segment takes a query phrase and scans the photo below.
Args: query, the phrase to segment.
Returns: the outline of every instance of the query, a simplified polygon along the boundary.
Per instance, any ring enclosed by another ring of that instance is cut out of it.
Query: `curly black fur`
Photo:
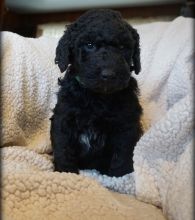
[[[132,161],[134,147],[142,134],[142,130],[140,120],[142,109],[138,100],[138,88],[136,80],[130,75],[133,70],[137,75],[141,70],[140,59],[139,36],[136,30],[124,21],[119,13],[111,10],[100,9],[98,10],[90,10],[68,27],[58,44],[56,51],[56,61],[62,73],[67,70],[63,79],[59,79],[59,83],[61,87],[58,96],[58,100],[51,121],[51,138],[53,149],[55,170],[62,172],[71,172],[78,173],[80,169],[97,169],[103,174],[114,176],[121,176],[133,171],[133,159]]]

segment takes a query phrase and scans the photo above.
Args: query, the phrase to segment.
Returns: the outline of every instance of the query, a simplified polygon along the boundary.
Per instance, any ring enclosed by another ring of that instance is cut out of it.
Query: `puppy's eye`
[[[84,49],[87,51],[92,51],[96,50],[96,45],[92,43],[88,43],[84,45]]]

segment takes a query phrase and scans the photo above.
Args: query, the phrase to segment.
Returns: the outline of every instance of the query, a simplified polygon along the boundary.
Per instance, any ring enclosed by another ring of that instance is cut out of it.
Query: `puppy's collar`
[[[80,84],[81,80],[80,82],[80,77],[79,76],[75,76],[75,78]]]
[[[80,84],[84,85],[82,81],[81,83],[80,77],[77,75],[76,74],[75,78],[79,84]],[[71,64],[68,64],[67,70],[66,71],[67,73],[70,72]]]
[[[77,76],[79,75],[75,76],[75,78],[79,84],[84,85],[83,81],[82,83],[79,76]]]

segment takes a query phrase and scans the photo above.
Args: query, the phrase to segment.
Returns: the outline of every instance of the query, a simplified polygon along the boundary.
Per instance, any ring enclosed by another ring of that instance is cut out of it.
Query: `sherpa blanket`
[[[119,178],[100,175],[96,170],[81,171],[81,175],[53,172],[52,158],[50,154],[51,146],[49,136],[51,111],[56,102],[57,79],[61,74],[53,62],[58,39],[42,38],[35,39],[25,38],[5,31],[2,36],[1,108],[2,112],[1,129],[2,185],[2,209],[3,219],[80,219],[125,219],[160,220],[164,218],[160,211],[149,203],[161,208],[168,219],[179,220],[192,220],[192,135],[193,129],[192,102],[193,63],[194,59],[193,42],[193,19],[179,17],[171,22],[161,22],[137,26],[141,43],[141,55],[142,71],[137,78],[141,93],[140,98],[144,111],[143,123],[145,128],[145,133],[135,147],[134,156],[134,172]],[[108,189],[129,195],[121,195],[117,193],[112,193]],[[131,195],[147,203],[142,203],[130,196]]]

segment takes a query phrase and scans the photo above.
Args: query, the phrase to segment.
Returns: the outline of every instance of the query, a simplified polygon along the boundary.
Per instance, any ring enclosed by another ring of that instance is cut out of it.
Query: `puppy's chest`
[[[87,155],[88,153],[92,154],[95,153],[100,152],[105,149],[109,142],[109,138],[113,135],[118,132],[118,131],[125,123],[123,119],[126,118],[126,114],[124,110],[123,105],[119,105],[114,103],[106,103],[101,100],[97,100],[91,99],[89,102],[89,99],[83,99],[83,102],[77,102],[76,107],[76,111],[71,111],[75,117],[74,120],[76,122],[76,126],[78,130],[77,140],[80,147],[80,153],[81,157]]]
[[[112,129],[114,129],[110,119],[109,121],[109,113],[104,112],[93,111],[92,109],[88,108],[89,109],[82,110],[78,116],[77,114],[77,122],[79,133],[78,137],[78,141],[80,145],[80,149],[81,151],[80,153],[81,157],[87,155],[88,153],[91,154],[99,152],[101,152],[106,146],[107,141],[109,137],[109,133],[110,133]]]
[[[96,140],[103,134],[107,136],[108,134],[112,133],[125,124],[125,119],[126,121],[130,117],[130,113],[125,110],[122,105],[117,105],[117,107],[113,105],[107,105],[103,103],[99,102],[94,102],[89,104],[84,107],[81,106],[77,108],[77,113],[75,114],[75,118],[77,123],[77,127],[81,132],[83,134],[81,139],[84,141],[85,140]]]
[[[106,139],[105,135],[91,127],[84,130],[79,134],[78,139],[79,143],[81,147],[80,148],[80,155],[81,157],[84,156],[89,153],[93,153],[92,154],[103,149],[105,145]]]

